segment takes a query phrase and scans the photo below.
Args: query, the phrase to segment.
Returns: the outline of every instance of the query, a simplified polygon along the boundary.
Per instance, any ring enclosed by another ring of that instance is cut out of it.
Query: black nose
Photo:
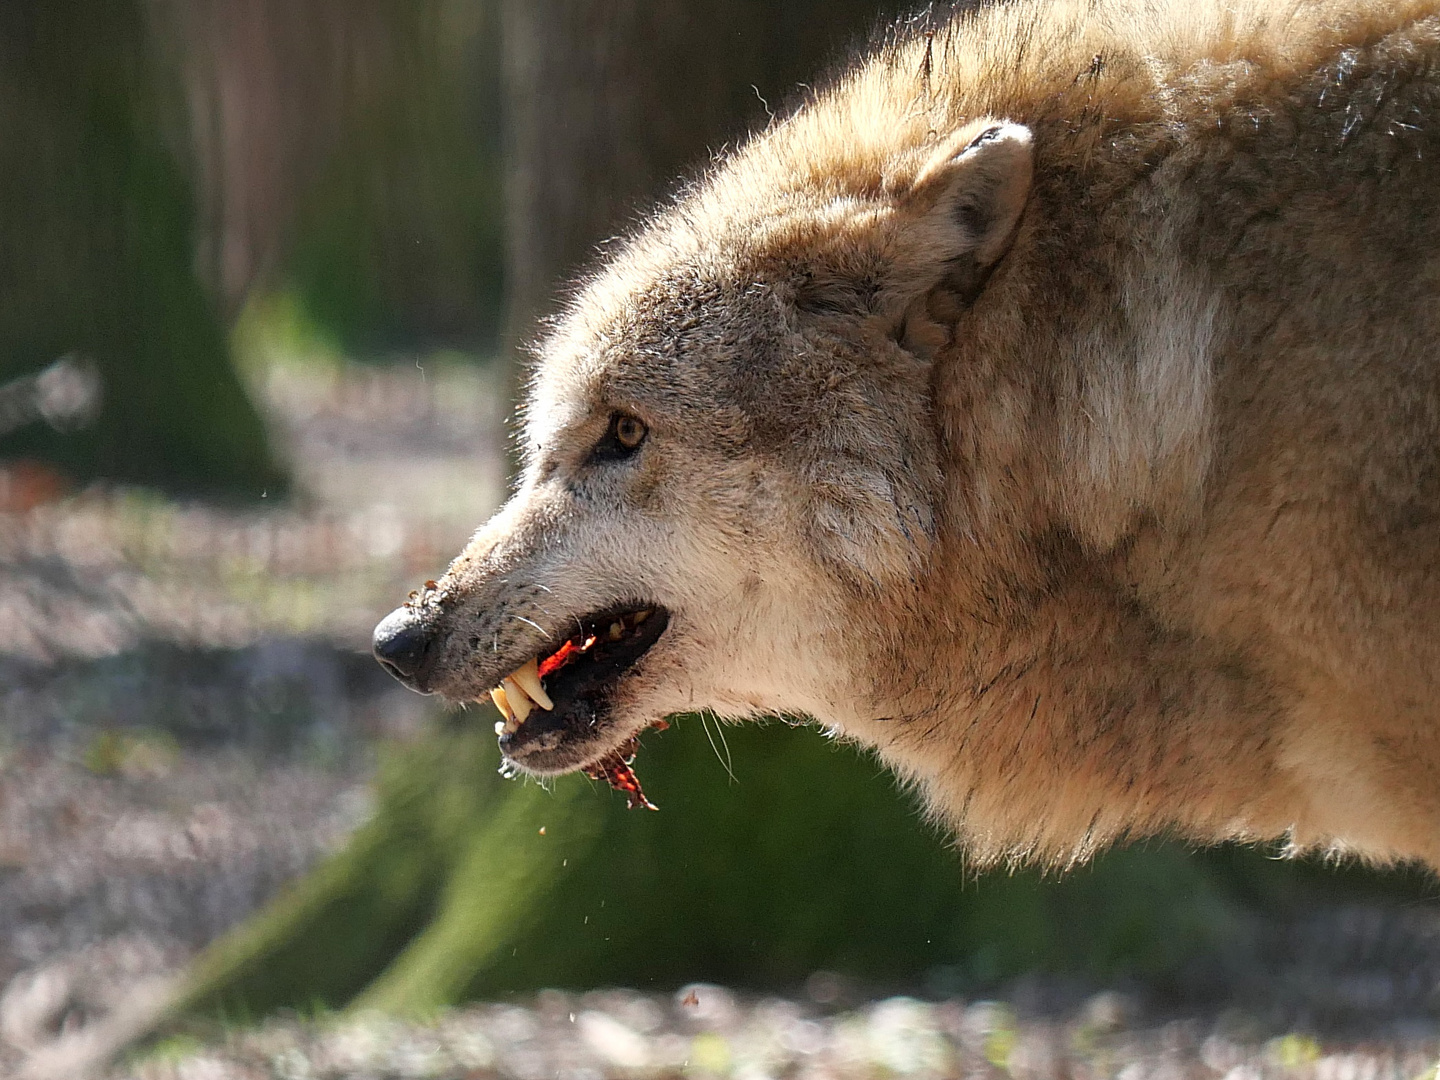
[[[372,647],[377,660],[395,676],[408,684],[413,685],[412,679],[420,671],[427,651],[434,638],[434,630],[421,619],[413,609],[401,607],[386,616],[376,627],[373,634]]]

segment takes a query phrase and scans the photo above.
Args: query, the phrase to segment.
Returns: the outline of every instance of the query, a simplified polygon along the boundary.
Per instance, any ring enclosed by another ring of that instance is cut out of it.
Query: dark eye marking
[[[611,416],[606,432],[593,448],[588,459],[588,463],[598,463],[619,461],[632,457],[643,444],[648,436],[648,428],[640,419],[625,413],[615,412]]]

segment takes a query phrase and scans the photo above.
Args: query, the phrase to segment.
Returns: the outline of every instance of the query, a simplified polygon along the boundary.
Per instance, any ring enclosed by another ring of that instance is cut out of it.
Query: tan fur
[[[583,613],[625,600],[661,602],[674,616],[664,638],[618,686],[614,726],[583,755],[520,763],[543,773],[581,766],[667,712],[709,708],[724,716],[801,715],[878,750],[982,858],[1082,859],[1115,839],[1167,831],[1200,840],[1289,837],[1295,846],[1440,862],[1440,232],[1440,2],[1025,1],[986,9],[880,53],[716,167],[598,271],[541,347],[526,415],[527,468],[513,500],[464,552],[424,606],[445,640],[426,686],[460,700],[477,697]],[[644,419],[651,434],[635,460],[601,467],[585,460],[615,409]]]

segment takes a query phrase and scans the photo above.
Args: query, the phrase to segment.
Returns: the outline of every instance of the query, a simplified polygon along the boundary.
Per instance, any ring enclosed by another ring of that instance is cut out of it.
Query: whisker
[[[716,715],[714,721],[717,734],[725,751],[726,765],[726,770],[732,782],[738,784],[738,780],[733,771],[733,760],[728,743],[728,739],[724,731],[724,722]]]
[[[541,632],[546,638],[550,638],[552,635],[537,623],[525,617],[510,613],[509,617],[517,619],[530,625]]]
[[[730,756],[730,751],[722,730],[720,733],[721,742],[726,747],[723,757],[711,733],[706,712],[701,712],[699,716],[703,729],[718,760],[724,768],[731,783],[738,783],[733,771],[733,762]],[[720,722],[716,716],[715,721],[718,729]]]

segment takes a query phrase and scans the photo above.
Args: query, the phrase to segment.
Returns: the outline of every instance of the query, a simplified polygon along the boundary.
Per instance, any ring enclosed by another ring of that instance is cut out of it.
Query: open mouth
[[[599,752],[611,737],[611,704],[617,682],[661,637],[669,623],[669,612],[654,604],[606,610],[578,620],[577,632],[549,653],[530,658],[489,693],[504,718],[495,725],[504,757],[532,772],[557,773],[578,768],[626,793],[631,807],[654,807],[645,799],[630,764],[636,747],[634,737],[607,752]]]

